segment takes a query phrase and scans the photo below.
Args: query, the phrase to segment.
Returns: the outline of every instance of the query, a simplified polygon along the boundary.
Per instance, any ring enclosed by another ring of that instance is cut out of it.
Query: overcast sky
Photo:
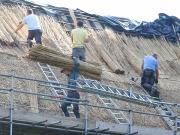
[[[180,0],[30,0],[32,1],[36,1],[36,3],[43,4],[49,4],[61,7],[66,7],[74,9],[78,8],[87,12],[90,13],[102,15],[110,15],[114,16],[123,17],[136,20],[139,21],[153,21],[158,18],[158,13],[165,13],[171,16],[172,15],[177,17],[180,18]]]

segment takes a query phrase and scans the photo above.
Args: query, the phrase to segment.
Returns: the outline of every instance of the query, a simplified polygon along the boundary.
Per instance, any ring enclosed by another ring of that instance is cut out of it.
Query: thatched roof
[[[155,52],[159,55],[160,71],[160,78],[158,86],[160,89],[161,97],[167,101],[180,102],[178,96],[180,93],[178,84],[178,80],[180,77],[179,66],[180,68],[180,47],[167,42],[163,39],[146,39],[135,37],[127,36],[123,34],[118,34],[107,28],[106,30],[98,31],[92,29],[88,29],[90,36],[90,43],[86,46],[87,54],[87,60],[97,62],[102,65],[103,70],[102,81],[104,83],[127,89],[133,86],[133,90],[139,93],[143,93],[143,91],[139,85],[139,81],[131,86],[129,80],[130,77],[138,77],[139,79],[141,62],[144,56]],[[18,23],[23,17],[25,12],[25,8],[20,6],[11,6],[7,7],[2,5],[0,7],[0,19],[2,20],[0,26],[0,58],[1,56],[0,63],[1,63],[0,70],[7,73],[13,69],[19,75],[32,76],[39,79],[45,79],[43,75],[38,68],[36,63],[26,58],[21,57],[26,55],[28,51],[25,43],[27,34],[27,29],[25,26],[17,35],[12,31],[14,31]],[[71,41],[69,36],[66,32],[66,29],[59,23],[51,17],[41,15],[43,16],[39,16],[43,30],[43,44],[46,46],[50,46],[57,49],[63,53],[70,56],[71,54]],[[137,125],[156,126],[165,127],[161,119],[157,119],[156,117],[140,117],[140,115],[134,115],[134,123]],[[49,113],[61,113],[57,104],[39,99],[39,107],[40,111],[49,111]],[[110,115],[103,110],[91,108],[90,118],[111,121],[113,121]],[[24,105],[27,111],[26,106],[30,104],[29,97],[20,94],[15,96],[18,105],[19,104]],[[119,66],[125,70],[125,75],[118,75],[114,73],[110,66],[112,63]],[[66,83],[66,77],[59,72],[59,68],[53,67],[55,73],[60,81]],[[134,109],[141,110],[144,112],[155,112],[155,109],[134,105],[132,105]],[[95,95],[90,95],[90,97],[92,104],[100,104],[100,103]],[[26,88],[32,86],[25,82],[19,82],[17,87]],[[44,93],[50,93],[49,89],[41,87],[37,91]],[[116,101],[119,107],[127,107],[128,103],[124,102]],[[7,102],[8,97],[1,95],[1,101]],[[4,87],[7,85],[4,79],[1,80]],[[15,42],[15,47],[10,45]],[[104,56],[103,53],[107,55],[109,59]],[[84,97],[82,93],[81,95],[82,99]],[[83,114],[83,106],[81,109]]]

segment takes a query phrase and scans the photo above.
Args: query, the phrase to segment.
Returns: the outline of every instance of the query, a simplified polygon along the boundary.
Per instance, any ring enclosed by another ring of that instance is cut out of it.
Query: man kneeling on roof
[[[77,24],[77,28],[73,29],[71,33],[71,37],[73,45],[72,47],[73,51],[72,49],[73,68],[71,73],[67,73],[69,72],[65,69],[64,68],[61,72],[66,74],[69,77],[68,82],[68,88],[72,88],[75,89],[76,87],[76,80],[78,79],[80,70],[80,65],[79,60],[84,61],[85,61],[85,44],[88,43],[88,35],[87,31],[83,28],[83,22],[79,21]],[[67,98],[63,99],[66,101],[69,101],[74,102],[73,107],[73,111],[76,117],[76,118],[80,118],[79,107],[77,103],[79,103],[80,96],[78,92],[75,90],[68,90]],[[68,114],[67,106],[69,106],[72,104],[68,102],[63,102],[61,106],[63,112],[66,117],[69,117],[69,112]]]
[[[31,46],[32,48],[33,43],[32,42],[33,38],[35,38],[36,44],[42,44],[41,38],[42,36],[42,32],[39,20],[37,15],[33,14],[33,10],[31,9],[27,9],[27,16],[25,16],[21,22],[20,22],[15,31],[16,34],[26,23],[28,27],[28,33],[27,42],[30,48]]]
[[[141,67],[143,72],[141,79],[141,84],[146,91],[152,96],[157,97],[159,97],[159,93],[153,86],[155,82],[157,85],[158,81],[159,75],[158,67],[157,54],[154,54],[150,56],[145,56]]]

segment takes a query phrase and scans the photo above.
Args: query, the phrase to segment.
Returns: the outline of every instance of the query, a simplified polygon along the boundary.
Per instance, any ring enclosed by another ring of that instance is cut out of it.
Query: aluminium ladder
[[[127,99],[125,100],[128,101],[128,100],[131,102],[136,101],[137,105],[139,100],[141,104],[143,101],[144,103],[145,104],[153,104],[154,99],[149,96],[145,95],[138,94],[133,92],[130,93],[130,91],[118,88],[115,88],[107,85],[101,84],[97,81],[88,79],[78,80],[77,83],[79,88],[87,88],[91,90],[93,89],[97,91],[103,92],[107,92],[111,94],[118,95],[120,98],[121,96]],[[58,85],[54,83],[59,83],[57,79],[50,66],[46,64],[42,63],[38,63],[38,65],[48,81],[52,81],[52,83],[50,84],[52,88],[52,92],[55,96],[64,95],[66,96],[66,92],[62,88],[58,88]],[[164,104],[156,104],[156,110],[157,110],[159,114],[164,115],[174,116],[174,113],[168,105]],[[112,110],[108,109],[109,113],[110,113],[117,123],[126,123],[127,121],[127,120],[122,112]],[[109,98],[98,95],[98,97],[103,104],[107,107],[117,108],[117,106],[113,101],[111,98]],[[163,117],[164,120],[171,129],[174,129],[175,125],[173,118],[165,117]],[[70,114],[72,114],[73,113],[72,108],[72,106],[71,106],[67,109],[70,109]],[[178,128],[180,128],[179,122],[180,120],[178,119],[177,129]],[[59,102],[59,106],[61,105]]]
[[[121,111],[114,110],[108,109],[108,111],[115,120],[117,123],[127,123],[128,121],[123,112]],[[104,97],[99,95],[97,96],[103,104],[107,107],[118,108],[118,107],[112,99],[110,98]]]
[[[158,104],[157,108],[156,106],[155,108],[158,113],[162,115],[167,115],[170,117],[162,117],[163,119],[166,123],[168,127],[172,130],[174,130],[176,127],[175,127],[177,123],[177,130],[178,129],[180,129],[180,120],[178,117],[176,121],[175,120],[173,117],[176,115],[170,107],[169,105],[165,104],[161,103],[163,104]],[[163,102],[162,99],[161,102]],[[155,89],[157,89],[156,87]]]
[[[116,88],[106,85],[100,84],[98,81],[94,80],[86,79],[81,80],[77,81],[78,86],[81,88],[85,88],[94,89],[98,91],[105,92],[105,91],[113,94],[118,94],[116,95],[121,96],[119,95],[130,98],[138,99],[143,101],[144,102],[146,101],[151,102],[151,100],[149,98],[142,95],[142,96],[137,94],[133,94],[131,91],[131,93],[128,91],[121,89]],[[108,109],[109,113],[110,113],[117,123],[127,123],[128,121],[126,117],[125,116],[122,111],[120,111]],[[109,98],[98,95],[98,97],[101,101],[106,107],[118,108],[117,106],[111,98]]]
[[[102,84],[99,82],[95,80],[86,79],[80,80],[80,78],[77,82],[77,84],[78,88],[82,91],[91,91],[91,93],[98,94],[104,96],[117,99],[125,101],[130,102],[137,104],[144,105],[156,105],[156,103],[153,103],[153,98],[147,95],[138,94],[134,92],[129,92],[131,91],[119,88],[116,88],[108,85]]]
[[[155,110],[161,115],[166,115],[170,117],[162,117],[162,118],[167,125],[171,130],[174,130],[176,127],[175,127],[176,125],[174,124],[177,124],[177,129],[179,130],[180,128],[180,120],[178,117],[176,121],[175,120],[173,117],[176,115],[170,107],[171,106],[169,106],[166,104],[161,103],[159,104],[155,107]],[[143,91],[147,94],[149,95],[149,93],[141,86],[139,87],[142,87]],[[157,87],[153,87],[153,89],[157,89]],[[159,100],[162,102],[163,102],[163,100]]]
[[[46,64],[42,63],[38,63],[38,65],[48,81],[52,81],[56,83],[59,83],[57,79],[50,66]],[[126,123],[127,121],[127,120],[122,112],[121,112],[114,110],[108,110],[109,112],[113,117],[117,123]],[[98,97],[103,104],[107,107],[112,107],[117,108],[117,106],[113,101],[112,99],[104,97],[98,95]],[[53,89],[52,88],[52,93],[56,96],[62,95],[66,95],[66,93],[63,89],[59,88],[58,89],[58,85],[52,83],[50,84]],[[74,113],[72,111],[72,107],[71,105],[70,112],[70,113]],[[59,105],[61,105],[60,102]]]
[[[54,96],[58,96],[62,95],[63,96],[67,96],[66,91],[63,89],[57,86],[60,86],[56,84],[60,82],[58,80],[51,68],[48,64],[38,62],[38,65],[43,73],[47,80],[52,82],[51,84],[50,82],[51,89],[52,87],[51,92],[52,92]],[[72,114],[73,114],[72,108],[72,104],[71,106],[68,106],[69,113]],[[59,107],[61,107],[61,103],[59,101]]]
[[[165,104],[161,104],[155,108],[158,112],[158,113],[162,115],[167,115],[171,117],[162,117],[163,119],[167,124],[169,128],[173,130],[175,127],[175,119],[174,121],[173,116],[175,116],[175,114],[169,106]],[[180,127],[178,123],[177,127],[178,128],[180,128]],[[178,122],[179,124],[179,119],[177,119],[177,124]]]
[[[142,104],[143,101],[144,103],[143,105],[153,104],[158,112],[158,113],[162,115],[167,115],[171,117],[163,117],[163,120],[166,122],[170,129],[174,129],[175,127],[175,122],[173,118],[172,118],[174,115],[174,113],[171,108],[167,105],[162,103],[158,103],[158,101],[154,100],[154,98],[147,95],[143,95],[132,92],[131,92],[128,90],[126,90],[109,86],[108,85],[100,84],[100,82],[93,80],[88,79],[85,79],[77,81],[78,86],[82,89],[86,89],[99,91],[99,94],[108,92],[109,93],[115,97],[115,95],[117,95],[120,97],[118,98],[123,100],[123,99],[128,102],[132,102],[135,101],[134,103],[138,104]],[[177,121],[177,128],[180,129],[180,121],[178,118]],[[119,98],[121,97],[126,97],[124,98]],[[106,95],[105,93],[104,95]],[[102,98],[101,96],[100,98]]]
[[[127,123],[128,121],[123,112],[121,111],[114,110],[108,109],[109,114],[114,118],[117,123]],[[108,107],[117,108],[119,107],[116,105],[116,104],[111,98],[105,97],[98,95],[97,94],[97,98],[101,101],[100,102],[104,104],[104,106]],[[86,80],[88,79],[85,79],[83,76],[83,80]],[[94,80],[92,81],[96,82],[98,81]]]

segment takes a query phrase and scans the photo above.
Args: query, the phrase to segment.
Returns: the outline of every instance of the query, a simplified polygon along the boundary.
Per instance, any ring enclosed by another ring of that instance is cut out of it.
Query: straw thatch
[[[31,48],[29,52],[29,56],[28,57],[33,60],[40,61],[38,62],[46,63],[53,66],[64,68],[70,70],[72,70],[73,64],[73,60],[69,57],[59,52],[54,50],[55,49],[49,48],[41,45],[39,46],[38,46]],[[80,64],[80,73],[81,73],[86,76],[88,76],[95,79],[100,80],[101,78],[102,70],[100,66],[96,63],[91,63],[80,61],[79,60]]]
[[[98,63],[102,66],[102,82],[118,87],[126,89],[133,87],[133,90],[139,93],[143,93],[142,89],[139,85],[139,81],[132,85],[129,80],[130,77],[139,77],[141,70],[141,62],[145,54],[150,56],[153,52],[158,54],[160,74],[160,78],[158,86],[160,88],[161,96],[165,101],[180,102],[180,99],[176,96],[180,94],[179,85],[180,74],[179,72],[180,58],[179,54],[180,47],[167,42],[163,39],[146,39],[139,37],[133,37],[122,34],[115,33],[111,29],[107,29],[100,31],[96,31],[92,29],[88,29],[90,37],[90,43],[86,44],[87,61]],[[38,68],[36,63],[28,59],[21,57],[27,54],[28,49],[24,43],[25,43],[27,35],[27,29],[25,26],[17,35],[13,33],[18,23],[24,15],[25,11],[25,7],[7,7],[0,5],[0,19],[2,20],[0,26],[0,54],[1,58],[0,61],[1,65],[0,68],[1,72],[9,73],[13,68],[19,75],[28,76],[32,76],[41,79],[45,79]],[[60,52],[70,57],[71,53],[71,40],[64,27],[51,17],[43,16],[39,16],[43,30],[43,43],[45,46],[54,48]],[[47,110],[56,113],[61,114],[57,104],[39,99],[38,104],[39,110],[43,111]],[[107,114],[105,110],[90,108],[92,113],[90,113],[92,119],[101,119],[109,121],[113,121],[112,117]],[[25,106],[30,106],[30,98],[23,95],[15,95],[16,103]],[[163,127],[162,122],[158,119],[146,117],[146,126],[158,125]],[[67,79],[64,75],[59,73],[59,68],[53,67],[58,79],[62,82],[66,83]],[[143,125],[144,123],[143,118],[136,114],[134,120],[137,125]],[[90,100],[92,104],[102,104],[97,99],[95,95],[91,95]],[[39,87],[38,92],[50,94],[50,90],[47,88],[37,86]],[[114,74],[116,68],[125,71],[124,76],[120,75]],[[19,82],[17,87],[24,88],[28,87],[26,82]],[[144,107],[141,107],[143,112],[155,112],[154,109],[148,109]],[[2,101],[7,103],[8,96],[0,95]],[[13,43],[15,41],[19,42],[18,46],[10,46],[9,43]],[[1,86],[6,87],[7,84],[3,78],[2,80]],[[127,103],[117,101],[118,105],[126,106]],[[132,104],[133,108],[138,110],[139,108]],[[84,108],[82,106],[81,109],[83,113]]]

